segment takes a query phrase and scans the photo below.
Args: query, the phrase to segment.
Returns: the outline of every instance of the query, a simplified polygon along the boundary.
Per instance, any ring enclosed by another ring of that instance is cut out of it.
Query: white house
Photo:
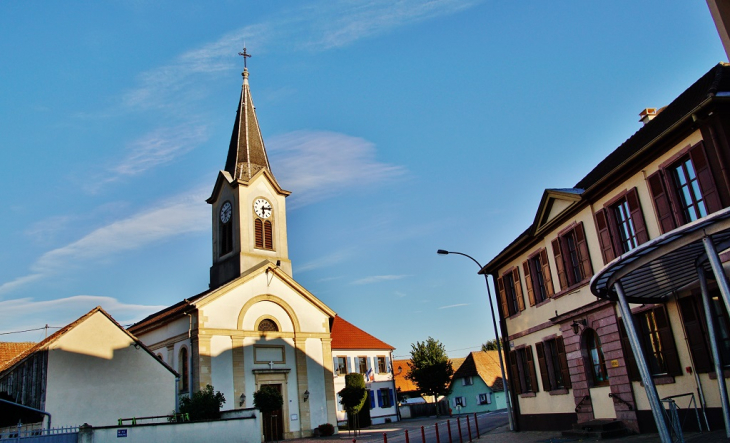
[[[370,417],[374,425],[392,421],[398,421],[397,402],[395,383],[391,364],[393,347],[356,327],[340,317],[335,317],[331,330],[335,394],[345,387],[345,375],[349,373],[360,373],[365,377],[369,398],[365,406],[369,407]],[[337,419],[340,424],[347,422],[347,415],[337,395]]]
[[[175,410],[177,373],[163,362],[100,307],[96,308],[0,366],[0,391],[9,395],[16,403],[50,413],[53,427],[76,426],[86,423],[96,426],[115,425],[120,418],[167,415]]]

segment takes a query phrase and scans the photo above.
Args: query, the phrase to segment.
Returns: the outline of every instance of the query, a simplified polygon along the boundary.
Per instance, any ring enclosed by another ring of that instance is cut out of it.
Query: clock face
[[[254,210],[257,216],[263,218],[267,218],[271,216],[272,212],[272,207],[270,203],[266,200],[262,198],[258,198],[254,203]]]
[[[232,212],[232,206],[230,202],[226,201],[222,206],[220,212],[220,219],[223,224],[228,223],[231,218]]]

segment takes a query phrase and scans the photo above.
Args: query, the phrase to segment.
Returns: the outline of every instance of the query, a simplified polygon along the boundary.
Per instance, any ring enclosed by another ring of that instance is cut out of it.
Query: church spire
[[[266,169],[271,172],[267,155],[251,96],[248,78],[249,73],[246,64],[246,59],[251,57],[244,46],[243,52],[238,53],[244,58],[244,69],[242,73],[243,81],[240,98],[226,162],[225,169],[233,178],[247,181],[262,169]]]

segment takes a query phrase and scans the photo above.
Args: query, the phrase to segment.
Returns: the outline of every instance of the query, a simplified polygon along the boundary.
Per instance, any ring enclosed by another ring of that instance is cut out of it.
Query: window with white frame
[[[482,393],[478,395],[478,401],[480,405],[491,404],[491,393]]]
[[[458,396],[453,398],[453,406],[456,407],[465,407],[466,405],[466,398],[462,396]]]
[[[337,356],[336,359],[336,365],[335,369],[336,373],[340,376],[345,376],[347,373],[347,357],[343,356]]]
[[[386,357],[382,356],[378,356],[377,359],[377,365],[378,373],[386,373],[387,371],[386,361]]]
[[[462,385],[464,386],[468,386],[473,385],[473,380],[472,376],[467,376],[463,378],[462,379]]]

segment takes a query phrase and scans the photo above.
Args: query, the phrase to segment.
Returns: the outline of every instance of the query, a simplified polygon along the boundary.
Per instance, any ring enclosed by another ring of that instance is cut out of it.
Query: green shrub
[[[180,414],[188,413],[191,421],[207,420],[211,420],[220,418],[220,409],[225,400],[224,395],[219,391],[214,393],[214,388],[210,385],[206,385],[205,389],[196,392],[190,397],[185,397],[180,400]]]

